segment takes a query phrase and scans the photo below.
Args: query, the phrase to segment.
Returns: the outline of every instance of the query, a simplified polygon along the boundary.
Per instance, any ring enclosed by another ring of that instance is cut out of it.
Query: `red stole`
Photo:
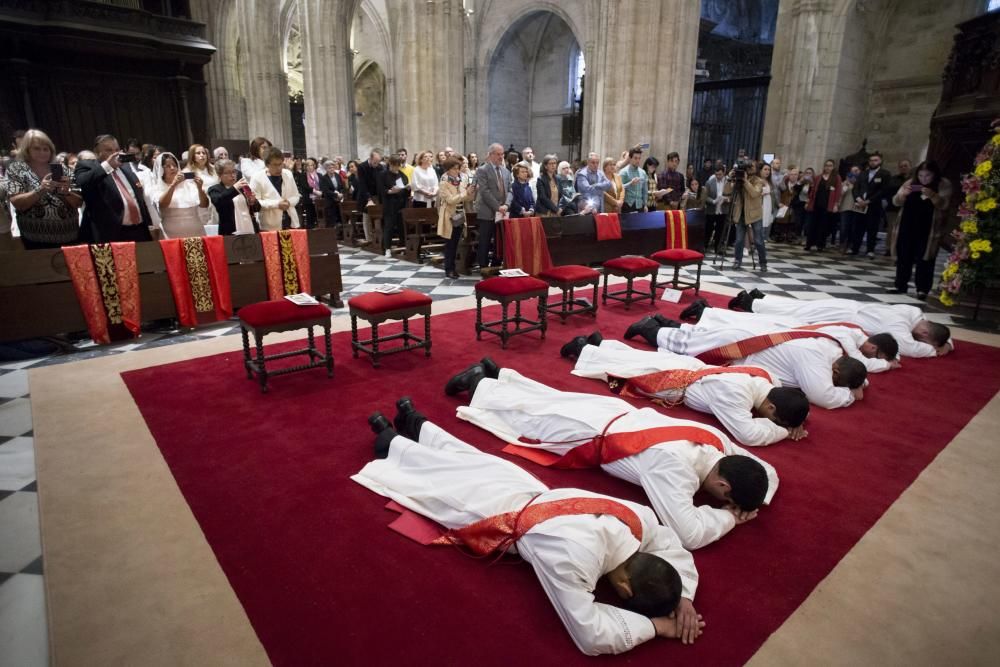
[[[303,230],[283,230],[279,231],[266,231],[259,234],[262,243],[269,300],[278,300],[287,295],[299,293],[311,293],[310,265],[307,232]]]
[[[706,364],[721,365],[796,339],[815,338],[822,338],[830,340],[836,343],[843,349],[842,345],[834,336],[817,331],[795,330],[790,330],[754,336],[706,351],[695,356]]]
[[[665,211],[666,241],[666,249],[687,249],[687,227],[685,211],[669,209]]]
[[[618,213],[599,213],[594,215],[596,232],[596,237],[598,241],[622,239],[622,232]]]
[[[622,503],[608,498],[577,497],[534,503],[534,499],[521,509],[486,518],[464,527],[446,531],[442,534],[438,525],[392,502],[386,506],[403,514],[390,527],[405,536],[425,545],[463,545],[479,556],[484,556],[497,552],[503,553],[535,526],[552,518],[585,514],[610,515],[621,521],[629,528],[633,536],[641,542],[643,533],[641,521],[634,511]]]
[[[109,244],[66,246],[62,249],[73,285],[91,336],[95,343],[105,344],[139,335],[141,322],[138,274],[134,242],[117,242]]]
[[[824,323],[820,323],[802,326],[795,326],[795,330],[809,330],[807,331],[818,330],[826,327],[835,326],[857,329],[866,335],[868,335],[861,326],[850,322],[828,322]]]
[[[505,220],[503,224],[504,233],[503,250],[505,264],[507,268],[520,268],[530,275],[535,275],[553,266],[547,245],[547,241],[541,217],[517,218]]]
[[[201,323],[228,319],[233,314],[228,269],[223,236],[206,236],[164,240],[160,241],[171,289],[177,310],[179,322],[182,326],[193,327]]]
[[[664,426],[609,434],[608,430],[615,421],[629,413],[623,413],[609,422],[601,434],[591,439],[580,440],[580,444],[562,456],[541,449],[508,444],[502,451],[530,460],[546,467],[567,468],[585,468],[594,467],[634,455],[660,443],[682,440],[713,446],[725,455],[725,446],[719,437],[707,429],[692,425]],[[547,444],[540,441],[522,438],[523,441],[535,444]]]
[[[627,378],[608,374],[608,385],[611,392],[624,397],[641,398],[655,398],[658,393],[670,390],[683,390],[703,378],[708,376],[731,373],[745,374],[772,382],[769,372],[757,367],[745,366],[722,367],[714,366],[697,370],[669,369]],[[683,401],[683,396],[673,404],[678,404]]]

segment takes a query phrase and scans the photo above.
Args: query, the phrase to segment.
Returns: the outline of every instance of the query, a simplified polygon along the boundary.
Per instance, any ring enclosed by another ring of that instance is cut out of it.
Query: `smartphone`
[[[131,153],[120,153],[118,156],[118,161],[121,163],[134,163],[138,161],[137,156]]]
[[[922,184],[916,183],[911,183],[911,191],[914,192],[918,192],[922,190],[924,186]]]
[[[58,181],[62,179],[64,175],[64,169],[61,163],[56,162],[54,163],[50,163],[50,172],[53,180]]]
[[[284,158],[289,158],[293,157],[293,153],[291,152],[286,151],[282,153],[282,154]]]
[[[187,180],[191,180],[195,178],[195,173],[191,172],[184,172],[183,174],[185,179]]]

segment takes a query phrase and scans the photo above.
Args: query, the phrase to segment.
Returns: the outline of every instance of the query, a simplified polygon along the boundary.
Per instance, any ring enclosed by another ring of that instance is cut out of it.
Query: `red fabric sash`
[[[724,367],[715,366],[697,370],[669,369],[627,378],[609,375],[608,382],[609,389],[618,396],[637,398],[650,398],[663,391],[685,389],[701,379],[709,376],[732,373],[745,374],[771,382],[772,379],[768,372],[761,368],[749,366],[740,366]],[[683,402],[683,396],[676,403]]]
[[[595,221],[596,235],[597,241],[616,240],[622,238],[622,232],[618,213],[599,213],[594,215]]]
[[[843,346],[834,336],[817,331],[792,330],[754,336],[706,351],[695,356],[700,360],[708,364],[721,365],[793,340],[811,338],[821,338],[833,341],[843,350]]]
[[[643,533],[641,521],[635,512],[620,502],[607,498],[577,497],[536,503],[532,500],[523,509],[488,517],[462,528],[450,530],[431,543],[439,545],[463,545],[479,556],[484,556],[497,552],[503,553],[535,526],[552,518],[585,514],[608,515],[615,517],[627,526],[635,538],[641,542]]]
[[[629,413],[623,413],[609,422],[601,434],[589,440],[585,440],[579,445],[562,456],[541,449],[516,445],[508,445],[503,448],[504,452],[524,458],[547,467],[576,469],[594,467],[640,453],[653,446],[662,443],[683,440],[713,446],[725,455],[725,446],[718,436],[706,429],[694,425],[652,427],[640,430],[608,434],[608,430],[616,420]],[[523,441],[535,444],[568,444],[566,443],[549,443],[521,438]]]
[[[114,340],[140,335],[141,311],[139,296],[139,285],[134,242],[68,246],[62,248],[72,282],[91,337],[97,344],[107,344]]]
[[[685,210],[665,210],[666,238],[666,249],[687,249],[687,227]]]
[[[867,336],[868,335],[862,327],[854,323],[848,322],[827,322],[825,323],[820,323],[802,326],[795,326],[795,330],[808,330],[806,331],[818,330],[826,327],[837,326],[851,328],[859,330]]]
[[[549,252],[541,217],[508,219],[504,221],[504,241],[503,248],[504,260],[507,268],[520,268],[530,275],[535,275],[553,266]]]
[[[307,232],[303,230],[282,230],[280,231],[266,231],[259,234],[262,243],[269,300],[276,300],[298,292],[311,293],[311,278]],[[289,270],[295,274],[295,279],[285,275]],[[287,245],[290,239],[291,245],[290,252]],[[294,284],[295,290],[291,289]]]
[[[223,236],[207,236],[164,240],[160,241],[171,289],[174,299],[180,324],[192,328],[200,323],[229,319],[233,313],[230,284]]]

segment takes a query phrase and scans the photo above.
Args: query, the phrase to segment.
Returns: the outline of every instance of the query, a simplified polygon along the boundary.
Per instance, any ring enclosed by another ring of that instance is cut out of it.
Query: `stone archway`
[[[357,135],[357,150],[360,157],[365,158],[374,147],[386,151],[392,149],[386,145],[388,139],[385,114],[386,90],[386,79],[383,71],[379,64],[372,60],[361,64],[354,78],[354,95]]]
[[[563,127],[572,123],[569,119],[579,110],[580,77],[583,63],[581,47],[571,27],[556,13],[546,10],[529,12],[513,23],[503,35],[494,50],[488,66],[487,83],[488,98],[487,141],[513,145],[518,149],[530,145],[538,156],[553,152],[563,157],[579,157],[579,140],[570,140]],[[576,118],[578,128],[583,127],[580,119]]]

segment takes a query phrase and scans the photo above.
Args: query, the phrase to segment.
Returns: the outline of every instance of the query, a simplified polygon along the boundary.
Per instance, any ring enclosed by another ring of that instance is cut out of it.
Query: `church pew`
[[[349,200],[345,200],[340,203],[342,224],[342,237],[344,244],[353,247],[359,247],[364,242],[363,224],[362,213],[358,207],[357,202]]]
[[[57,249],[0,252],[0,342],[83,331],[87,328],[70,279],[62,251]],[[268,299],[261,242],[258,235],[225,236],[233,304],[235,308]],[[139,275],[142,320],[147,321],[176,317],[176,312],[159,243],[137,243],[136,256]],[[313,294],[320,297],[329,293],[329,303],[335,307],[343,307],[340,260],[337,250],[336,229],[308,229],[311,275]]]
[[[421,263],[421,252],[444,250],[445,240],[437,235],[438,210],[434,208],[407,208],[402,210],[402,219],[404,228],[405,246],[404,259],[411,262]]]

